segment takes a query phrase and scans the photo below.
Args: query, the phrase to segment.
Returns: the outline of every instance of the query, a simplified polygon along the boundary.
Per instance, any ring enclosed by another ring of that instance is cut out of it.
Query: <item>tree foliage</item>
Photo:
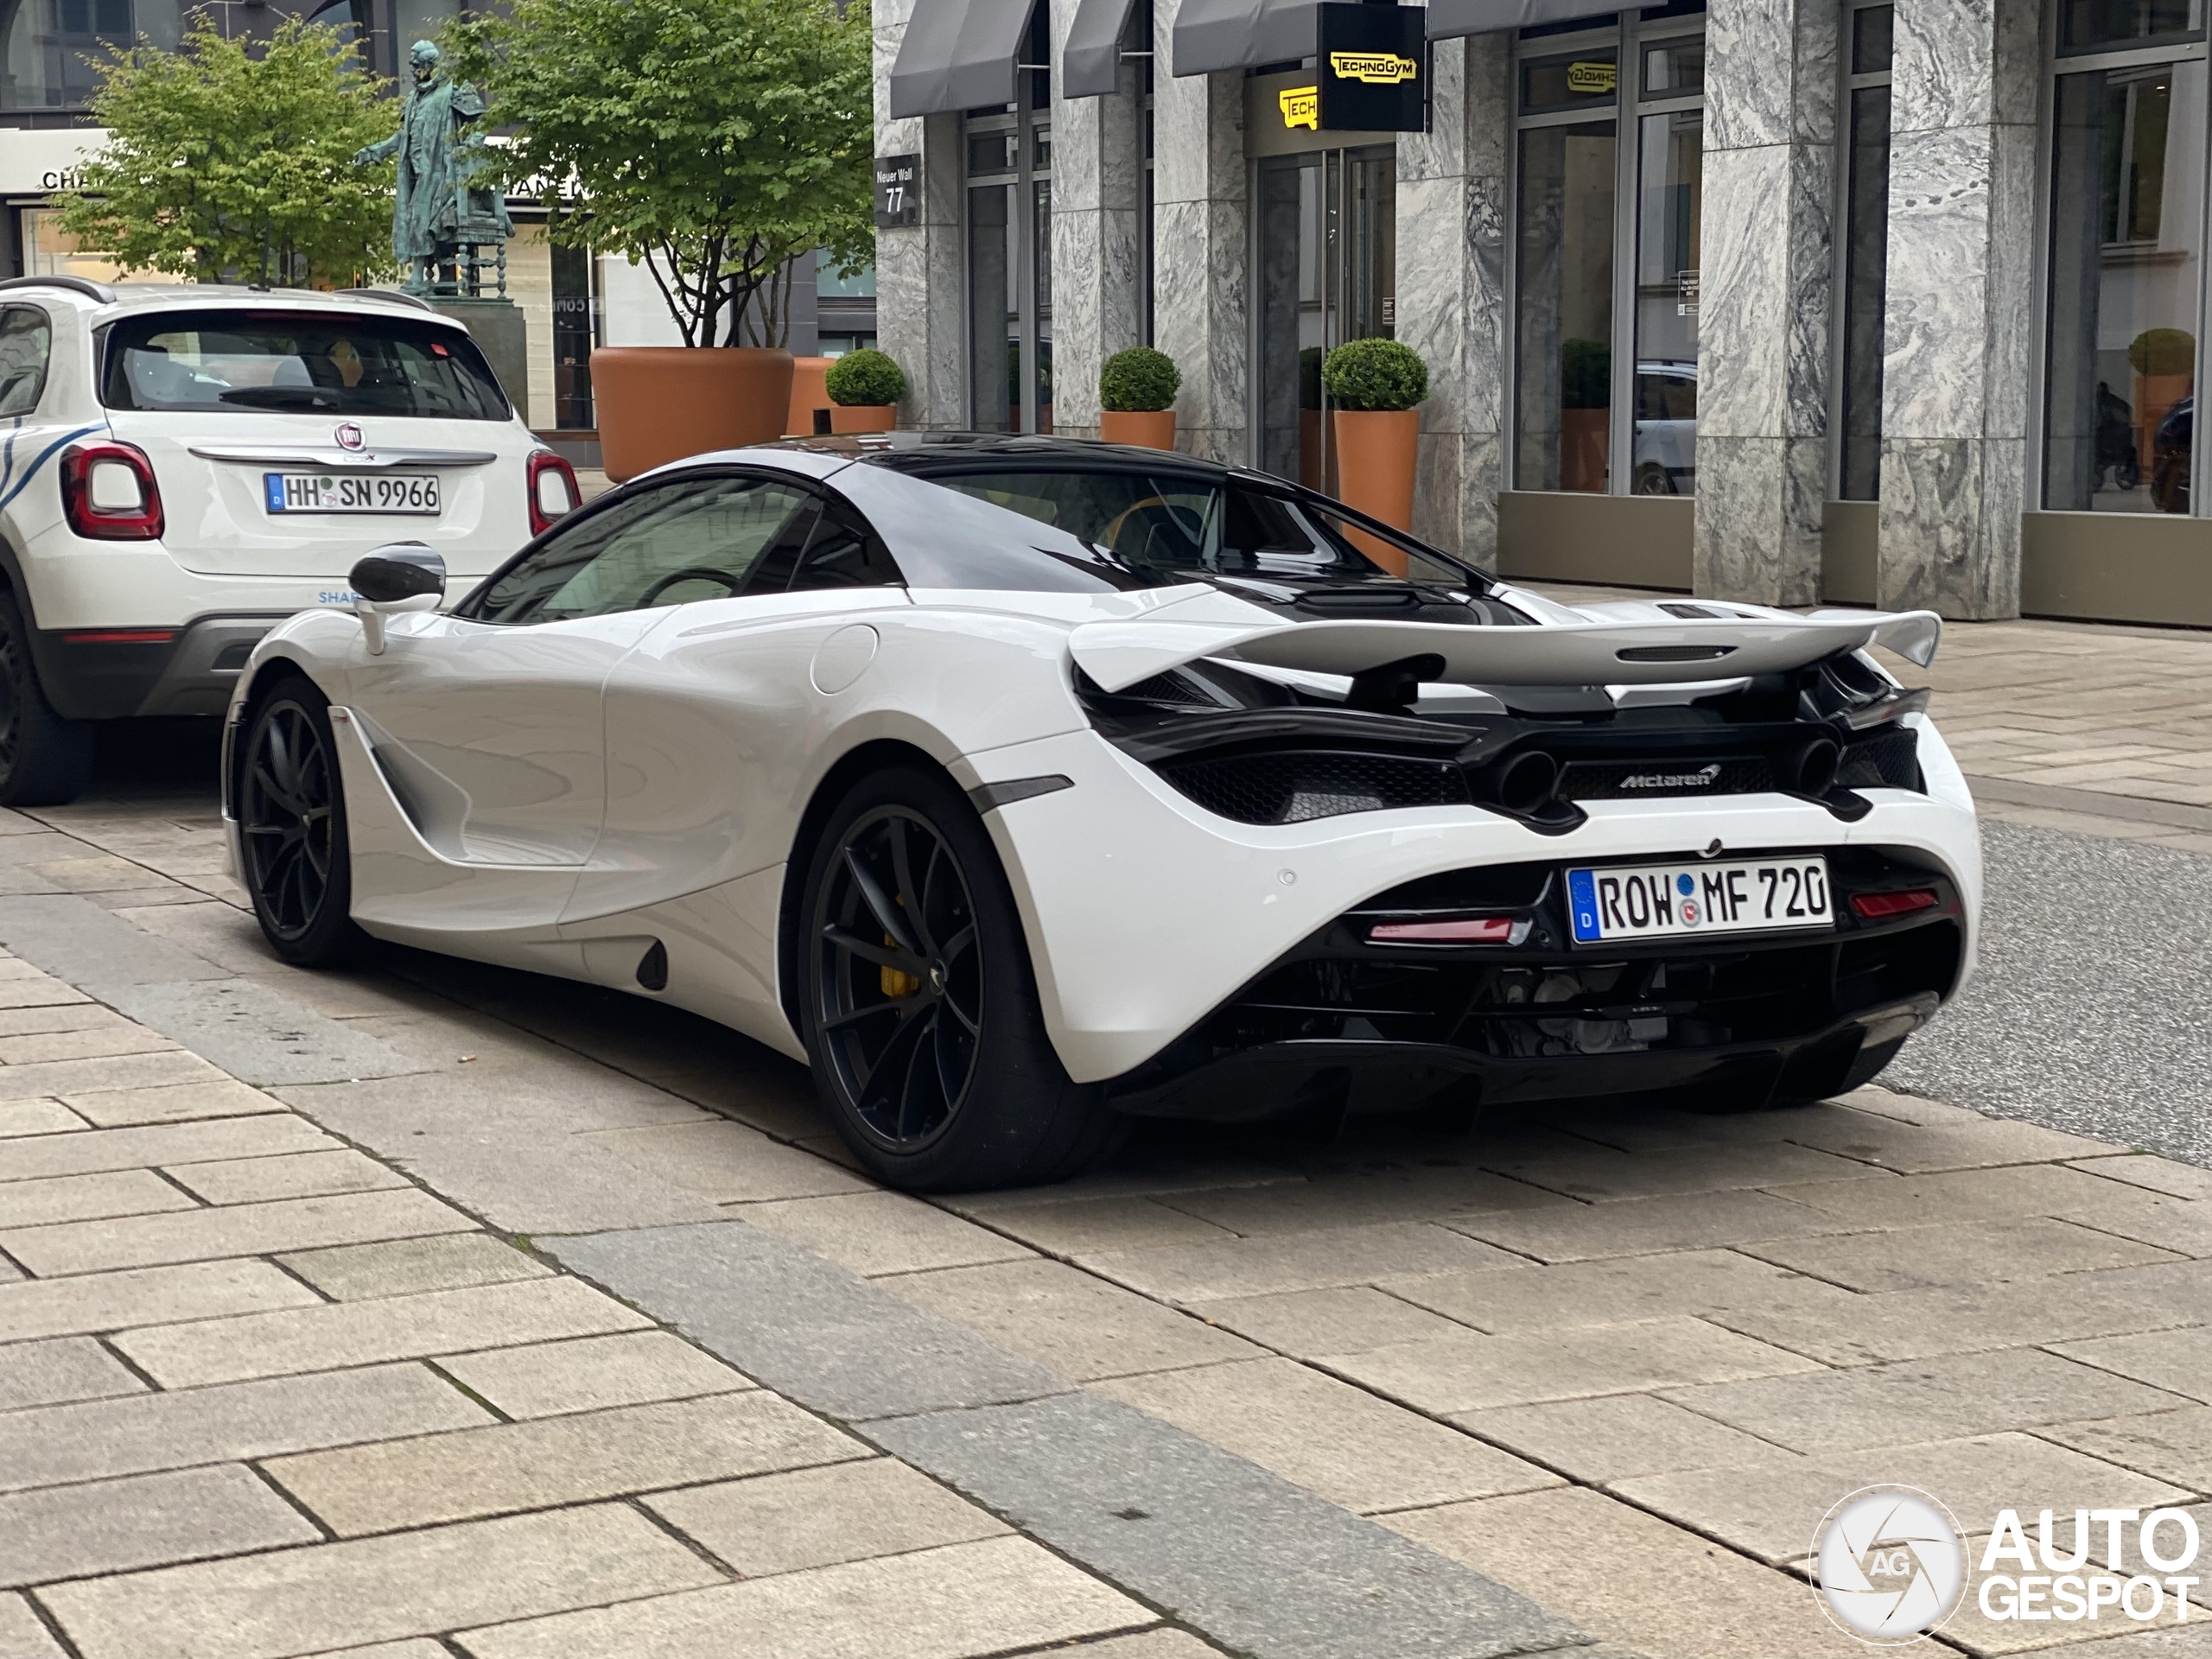
[[[506,181],[533,191],[553,186],[553,239],[646,262],[687,345],[783,344],[788,328],[788,261],[821,246],[849,273],[872,257],[872,93],[869,8],[860,0],[516,0],[505,13],[476,12],[448,32],[454,73],[485,90],[493,122],[513,134],[496,161]]]
[[[129,270],[149,269],[211,283],[231,274],[242,280],[342,285],[389,271],[391,168],[353,167],[352,154],[391,132],[398,111],[337,30],[288,19],[256,56],[243,41],[224,39],[200,18],[175,52],[140,44],[111,50],[90,107],[111,137],[105,152],[83,168],[78,189],[64,198],[59,225]]]

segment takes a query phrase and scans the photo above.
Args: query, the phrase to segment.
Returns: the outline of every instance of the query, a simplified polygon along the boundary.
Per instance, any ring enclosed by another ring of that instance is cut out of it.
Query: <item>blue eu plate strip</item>
[[[271,473],[264,474],[264,484],[268,512],[280,512],[285,510],[285,503],[283,475]]]
[[[1568,873],[1568,888],[1573,938],[1579,942],[1593,942],[1602,938],[1598,915],[1593,873],[1587,869],[1573,869]]]

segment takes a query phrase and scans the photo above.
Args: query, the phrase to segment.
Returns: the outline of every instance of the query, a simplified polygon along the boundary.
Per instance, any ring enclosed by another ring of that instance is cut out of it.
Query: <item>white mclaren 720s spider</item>
[[[237,868],[274,950],[296,965],[333,964],[372,938],[581,980],[689,1008],[809,1065],[835,1125],[867,1169],[893,1185],[929,1191],[1049,1180],[1080,1169],[1133,1114],[1243,1122],[1613,1096],[1735,1110],[1828,1096],[1872,1078],[1971,973],[1981,886],[1978,825],[1966,783],[1924,709],[1872,652],[1928,664],[1941,634],[1933,614],[1782,611],[1669,596],[1572,607],[1509,586],[1308,489],[1174,454],[1046,438],[896,434],[702,455],[644,475],[561,519],[462,595],[448,595],[434,524],[360,561],[346,593],[269,632],[240,674],[226,731],[225,801]]]

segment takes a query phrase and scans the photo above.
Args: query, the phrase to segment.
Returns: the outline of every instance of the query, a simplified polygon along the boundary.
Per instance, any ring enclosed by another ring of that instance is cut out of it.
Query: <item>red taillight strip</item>
[[[177,637],[177,630],[108,630],[65,632],[64,642],[79,645],[112,644],[167,644]]]
[[[1528,918],[1508,915],[1490,915],[1434,918],[1372,925],[1368,933],[1370,944],[1516,944],[1525,938],[1531,925]]]
[[[1916,889],[1911,890],[1853,894],[1850,901],[1854,912],[1866,920],[1883,919],[1936,907],[1942,900],[1934,890]]]

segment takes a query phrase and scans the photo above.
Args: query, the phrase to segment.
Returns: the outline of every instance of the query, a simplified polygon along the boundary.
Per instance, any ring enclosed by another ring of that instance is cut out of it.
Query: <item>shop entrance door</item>
[[[1381,145],[1268,157],[1257,162],[1255,232],[1251,292],[1254,297],[1253,461],[1260,469],[1336,493],[1335,459],[1320,362],[1328,350],[1351,339],[1391,335],[1395,326],[1395,149]]]

